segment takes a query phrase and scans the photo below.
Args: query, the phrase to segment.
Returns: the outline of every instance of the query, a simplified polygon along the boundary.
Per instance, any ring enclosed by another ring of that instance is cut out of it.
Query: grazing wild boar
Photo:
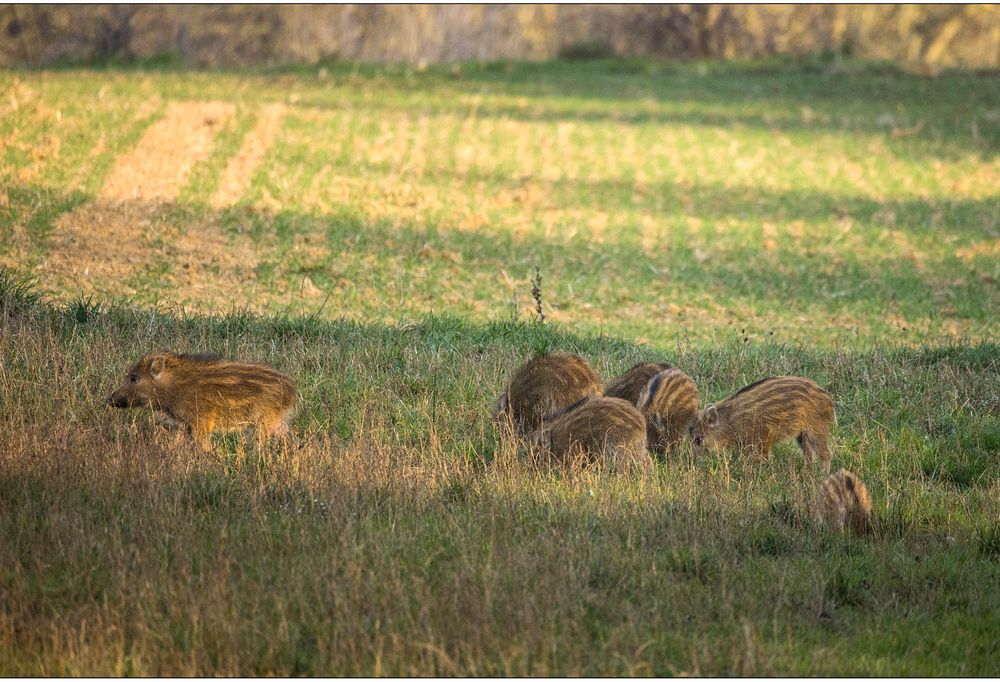
[[[109,397],[107,402],[114,407],[149,407],[163,412],[173,419],[185,425],[196,442],[205,450],[210,449],[212,432],[238,430],[254,425],[258,442],[262,443],[269,435],[284,436],[296,401],[296,386],[291,378],[264,364],[235,362],[208,355],[179,355],[166,352],[145,355],[128,373],[122,386]]]
[[[607,386],[604,392],[606,396],[624,399],[635,405],[638,405],[640,395],[649,382],[659,373],[672,368],[670,363],[662,362],[660,363],[638,363]]]
[[[590,396],[581,399],[576,403],[545,417],[541,426],[532,436],[532,442],[535,447],[563,462],[597,462],[613,470],[622,471],[636,468],[648,472],[652,467],[652,461],[646,449],[646,424],[643,416],[634,405],[622,399],[602,396]]]
[[[523,365],[515,374],[508,387],[499,397],[494,405],[493,418],[499,423],[511,423],[517,435],[526,436],[539,428],[543,417],[569,405],[586,396],[601,395],[603,388],[599,376],[585,359],[575,354],[551,353],[534,358]]]
[[[687,434],[687,429],[697,414],[700,402],[700,396],[695,382],[680,369],[673,368],[657,373],[643,389],[639,397],[637,406],[647,420],[647,440],[651,451],[661,454],[681,442]]]
[[[842,469],[828,477],[822,482],[818,496],[817,505],[819,518],[830,528],[841,532],[846,528],[857,534],[865,534],[871,532],[871,499],[865,484],[852,472]]]
[[[818,453],[825,473],[829,473],[830,465],[829,433],[835,417],[834,406],[830,394],[810,379],[800,377],[784,376],[767,378],[749,385],[715,405],[709,405],[698,413],[690,425],[688,434],[692,441],[695,455],[699,455],[704,449],[731,448],[760,458],[769,457],[774,443],[795,436],[809,463]]]

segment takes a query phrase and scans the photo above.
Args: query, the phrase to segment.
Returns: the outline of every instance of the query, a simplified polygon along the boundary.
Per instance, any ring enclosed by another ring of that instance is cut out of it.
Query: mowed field
[[[846,675],[997,675],[1000,650],[1000,78],[958,72],[928,80],[871,64],[814,61],[800,64],[673,65],[636,61],[476,65],[421,70],[342,64],[246,73],[191,72],[168,68],[0,72],[0,675]],[[579,351],[608,379],[640,360],[668,360],[691,374],[708,404],[765,375],[808,375],[832,392],[837,410],[833,464],[859,473],[873,496],[875,533],[858,539],[821,531],[812,517],[819,476],[790,441],[763,464],[719,452],[694,460],[686,449],[659,461],[652,476],[530,466],[518,444],[499,441],[489,421],[491,404],[520,362],[545,350]],[[258,448],[237,434],[219,436],[208,454],[146,411],[114,411],[103,404],[139,355],[157,348],[267,361],[298,380],[299,399],[290,446]],[[536,322],[530,279],[539,267],[545,323]]]

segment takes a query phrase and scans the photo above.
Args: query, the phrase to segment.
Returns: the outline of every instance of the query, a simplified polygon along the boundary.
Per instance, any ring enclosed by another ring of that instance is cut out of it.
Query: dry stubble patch
[[[247,135],[240,150],[228,163],[223,173],[217,190],[211,201],[212,208],[220,209],[234,204],[240,200],[249,186],[254,172],[262,161],[267,151],[278,135],[287,109],[281,102],[264,106],[259,113],[257,123]]]
[[[255,293],[256,267],[259,259],[257,251],[248,236],[238,240],[230,239],[223,230],[217,218],[213,218],[186,225],[184,233],[172,227],[171,261],[173,265],[166,278],[173,290],[173,298],[195,310],[217,310],[220,303],[224,307],[244,303],[257,311],[261,307],[255,303],[266,303]]]
[[[15,120],[20,110],[27,125],[17,123],[0,138],[0,177],[12,187],[22,184],[36,184],[59,164],[63,140],[70,136],[82,134],[82,127],[93,124],[88,120],[62,116],[60,111],[47,105],[37,93],[15,79],[12,85],[0,95],[0,119],[5,117]],[[15,268],[21,267],[32,258],[36,248],[26,225],[33,217],[35,209],[15,213],[7,234],[2,236],[7,240],[0,248],[0,266]],[[94,164],[106,148],[106,136],[103,131],[83,162],[79,162],[64,190],[70,191],[86,191],[88,178],[94,171]],[[150,117],[163,102],[158,95],[144,101],[130,118],[135,123]],[[24,154],[29,161],[22,167],[4,163],[8,149]],[[37,144],[27,139],[20,139],[33,127],[50,130]],[[0,212],[10,208],[10,196],[8,187],[0,187]]]
[[[181,302],[196,309],[211,309],[222,303],[227,305],[242,300],[258,299],[254,287],[259,254],[249,239],[231,240],[224,232],[216,215],[195,225],[188,224],[182,233],[179,229],[171,230],[174,266],[167,278]],[[239,151],[228,163],[221,176],[219,185],[209,204],[216,212],[236,204],[245,194],[251,183],[253,175],[280,132],[287,109],[282,103],[266,105],[260,111],[254,128],[248,132]]]
[[[96,198],[57,220],[50,242],[47,259],[39,269],[54,290],[117,295],[133,293],[125,282],[154,258],[148,243],[158,228],[152,218],[158,210],[177,198],[188,174],[195,164],[210,153],[213,140],[227,118],[234,115],[234,105],[222,102],[174,102],[169,105],[163,118],[149,127],[134,149],[117,160]]]

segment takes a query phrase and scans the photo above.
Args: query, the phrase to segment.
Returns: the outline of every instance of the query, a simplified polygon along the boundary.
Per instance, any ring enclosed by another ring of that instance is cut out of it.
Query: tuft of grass
[[[978,549],[983,556],[995,561],[1000,561],[1000,523],[993,523],[980,529],[977,536]]]
[[[82,297],[70,302],[66,308],[66,313],[72,320],[81,325],[86,324],[101,312],[102,308],[100,302],[94,300],[93,296]]]
[[[824,589],[824,595],[832,604],[833,608],[848,607],[863,609],[870,608],[871,592],[871,577],[873,573],[872,562],[866,557],[850,557],[839,562],[827,580]]]
[[[39,307],[42,301],[42,297],[38,290],[37,278],[28,274],[20,273],[8,268],[0,267],[0,311],[5,315],[13,316],[26,314]]]

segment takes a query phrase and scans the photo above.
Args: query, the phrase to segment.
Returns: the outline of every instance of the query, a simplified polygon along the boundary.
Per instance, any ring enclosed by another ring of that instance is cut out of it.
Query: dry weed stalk
[[[532,280],[533,287],[531,291],[533,297],[536,303],[537,322],[541,324],[545,322],[545,317],[542,304],[542,292],[541,288],[542,278],[539,266],[535,265],[535,276]]]

